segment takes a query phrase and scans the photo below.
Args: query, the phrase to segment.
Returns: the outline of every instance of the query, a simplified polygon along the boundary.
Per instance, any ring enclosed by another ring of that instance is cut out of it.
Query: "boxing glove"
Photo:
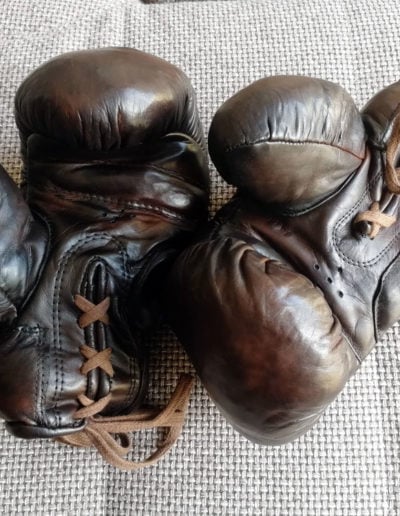
[[[201,131],[192,88],[186,76],[174,66],[156,57],[133,49],[109,48],[68,53],[47,62],[32,73],[19,87],[15,100],[15,116],[20,135],[23,161],[23,185],[21,193],[4,171],[0,170],[1,211],[0,266],[0,414],[10,432],[23,438],[52,437],[74,445],[95,445],[108,461],[126,469],[135,468],[125,457],[129,447],[128,431],[156,426],[170,427],[165,443],[146,463],[150,463],[169,447],[179,434],[192,380],[184,376],[166,410],[142,409],[147,387],[147,365],[144,339],[158,322],[160,313],[158,294],[169,263],[188,241],[193,231],[207,216],[208,178]],[[122,440],[113,438],[114,433],[122,435]]]
[[[237,193],[219,212],[198,241],[183,252],[171,271],[168,292],[174,291],[174,297],[167,297],[171,325],[186,348],[205,386],[217,405],[235,428],[252,441],[263,444],[281,444],[295,439],[309,429],[338,394],[380,337],[400,316],[399,172],[396,168],[399,154],[400,116],[400,82],[388,87],[373,98],[360,113],[351,98],[340,86],[324,80],[292,76],[278,76],[259,80],[227,100],[214,116],[209,133],[209,153],[222,177],[237,188]]]

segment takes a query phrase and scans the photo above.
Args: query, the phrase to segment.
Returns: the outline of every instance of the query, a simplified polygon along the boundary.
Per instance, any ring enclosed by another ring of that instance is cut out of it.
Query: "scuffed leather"
[[[310,202],[314,203],[339,187],[350,171],[355,171],[365,156],[365,134],[361,118],[354,105],[349,105],[348,96],[344,90],[326,81],[311,81],[306,77],[291,77],[290,83],[284,75],[257,81],[225,102],[214,116],[210,129],[209,142],[210,155],[223,178],[260,200],[269,204],[304,206]],[[321,173],[321,161],[325,165]]]
[[[166,267],[207,215],[208,179],[201,132],[192,87],[183,72],[163,60],[133,49],[112,48],[64,54],[39,67],[21,85],[15,98],[15,115],[21,138],[25,199],[2,169],[0,174],[1,203],[0,276],[1,280],[0,345],[0,414],[11,432],[22,437],[55,437],[79,431],[86,422],[73,416],[80,407],[78,396],[83,394],[94,401],[111,393],[110,401],[101,414],[109,416],[130,412],[141,404],[147,388],[146,351],[143,340],[161,318],[158,297]],[[77,293],[95,304],[110,297],[109,325],[97,321],[84,329],[77,324],[82,313],[73,301]],[[100,368],[82,375],[83,357],[79,349],[82,343],[98,351],[111,347],[112,378]]]
[[[245,437],[262,444],[281,444],[297,438],[312,426],[374,346],[380,335],[400,317],[399,279],[400,265],[399,219],[389,228],[382,228],[374,239],[369,238],[365,222],[355,222],[357,214],[368,210],[375,200],[387,214],[398,215],[400,199],[386,188],[384,172],[386,149],[400,105],[399,82],[382,91],[359,113],[349,95],[336,84],[317,79],[283,76],[260,80],[229,99],[217,112],[211,125],[209,143],[211,156],[224,178],[238,188],[237,194],[221,209],[197,243],[182,253],[175,265],[168,286],[178,294],[168,305],[171,325],[186,348],[206,388],[225,416]]]

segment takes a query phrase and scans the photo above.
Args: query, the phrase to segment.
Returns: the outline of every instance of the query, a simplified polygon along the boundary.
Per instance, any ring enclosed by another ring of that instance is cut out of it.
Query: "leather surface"
[[[158,294],[167,266],[207,215],[208,179],[201,132],[192,87],[183,72],[161,59],[132,49],[111,48],[65,54],[46,63],[32,73],[19,88],[15,101],[15,117],[20,132],[24,171],[24,197],[2,169],[0,173],[2,233],[0,256],[1,284],[0,413],[12,433],[24,437],[54,437],[78,431],[85,425],[85,420],[74,415],[81,406],[78,397],[83,395],[96,402],[109,395],[109,401],[100,414],[107,416],[129,412],[142,403],[147,387],[146,350],[142,341],[160,320]],[[99,320],[84,328],[79,323],[82,312],[75,303],[77,293],[95,305],[110,298],[109,323]],[[83,375],[84,358],[80,350],[83,343],[98,352],[111,347],[112,376],[99,367]]]
[[[172,327],[184,344],[211,396],[236,429],[253,441],[265,444],[280,444],[298,437],[312,426],[374,346],[382,331],[388,329],[400,316],[400,303],[397,284],[399,279],[399,220],[389,227],[382,227],[375,238],[370,238],[370,222],[356,222],[356,215],[367,212],[375,201],[384,215],[398,215],[399,197],[387,189],[385,168],[387,143],[400,140],[395,131],[400,102],[399,83],[388,87],[369,102],[360,114],[349,95],[337,85],[317,79],[292,77],[276,77],[258,81],[229,99],[216,113],[210,129],[209,142],[211,156],[225,179],[238,186],[237,194],[218,213],[198,243],[182,253],[173,270],[169,284],[178,294],[175,302],[168,305]]]

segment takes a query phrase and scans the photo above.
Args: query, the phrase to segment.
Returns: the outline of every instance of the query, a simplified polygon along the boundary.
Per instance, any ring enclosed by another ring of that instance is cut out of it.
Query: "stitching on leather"
[[[20,333],[24,333],[28,335],[38,335],[40,328],[39,326],[35,327],[19,326],[16,327],[16,328]]]
[[[38,360],[35,375],[35,401],[36,399],[35,408],[35,416],[37,421],[41,420],[40,419],[41,407],[40,408],[38,407],[39,397],[39,381],[41,382],[43,378],[42,377],[42,358],[40,344],[41,343],[40,332],[38,332],[38,349],[37,347]]]
[[[44,402],[43,393],[43,379],[44,381],[43,374],[43,339],[42,332],[39,332],[39,339],[38,346],[39,344],[38,355],[38,362],[39,364],[38,371],[40,371],[40,383],[37,387],[38,391],[37,392],[37,402],[39,402],[39,390],[41,391],[40,402],[40,407],[37,406],[37,415],[39,421],[43,419],[41,416],[43,413],[43,405],[44,407],[43,400]]]
[[[47,189],[50,192],[62,194],[63,198],[68,200],[75,201],[79,200],[84,201],[92,200],[97,201],[101,201],[109,206],[119,207],[123,208],[142,209],[159,214],[165,215],[166,217],[178,220],[185,220],[185,217],[177,213],[172,210],[148,203],[132,201],[124,201],[120,199],[116,199],[111,196],[106,196],[96,195],[65,189],[55,185],[53,185]]]
[[[362,362],[362,360],[359,354],[355,348],[350,337],[344,329],[340,321],[339,321],[341,325],[342,331],[343,336],[353,353],[360,366]]]
[[[381,277],[380,288],[377,289],[376,294],[373,299],[374,326],[376,331],[376,340],[378,340],[383,333],[386,333],[379,329],[380,323],[379,316],[378,301],[386,284],[387,284],[387,280],[389,276],[400,256],[400,253],[397,253],[395,257],[389,263],[383,273]]]
[[[43,416],[44,397],[45,389],[43,388],[44,382],[43,352],[44,338],[43,339],[44,331],[40,326],[33,327],[23,326],[19,326],[15,329],[21,334],[37,337],[37,345],[34,347],[38,357],[37,364],[38,366],[35,371],[35,378],[34,397],[37,403],[35,405],[35,416],[37,421],[39,422],[43,420],[42,414]],[[40,400],[40,408],[38,405]]]
[[[395,234],[390,242],[383,248],[379,254],[369,260],[363,261],[358,261],[354,260],[343,253],[339,246],[340,240],[337,234],[341,228],[346,224],[351,217],[358,209],[364,200],[369,195],[370,189],[368,185],[367,185],[362,196],[356,204],[338,220],[333,230],[333,243],[336,250],[346,263],[363,268],[373,265],[379,261],[382,255],[384,255],[396,242],[399,238],[400,234]],[[377,183],[382,174],[378,174],[371,180],[370,185],[373,186]]]
[[[53,400],[55,404],[54,411],[58,427],[61,423],[60,413],[58,406],[59,396],[63,390],[64,384],[64,364],[61,355],[62,348],[60,336],[60,296],[61,286],[64,280],[64,276],[66,271],[68,262],[75,251],[85,244],[91,242],[98,240],[105,240],[107,244],[111,241],[116,244],[123,262],[123,274],[126,280],[130,278],[129,274],[126,272],[127,256],[118,239],[107,234],[102,234],[97,233],[84,237],[77,241],[64,255],[59,264],[55,285],[53,299],[53,322],[54,334],[53,345],[55,349],[56,378],[55,385],[55,390]],[[59,376],[61,370],[61,391],[59,387]],[[55,308],[57,304],[57,313]]]
[[[299,141],[301,140],[286,140],[280,139],[262,138],[251,142],[245,141],[235,145],[227,147],[222,151],[226,152],[230,152],[242,148],[244,148],[262,143],[277,143],[291,145],[305,145],[309,144],[316,145],[320,145],[335,148],[351,155],[355,157],[360,160],[365,159],[365,152],[363,156],[359,156],[356,154],[338,145],[335,145],[324,142],[309,140]]]
[[[321,199],[314,203],[304,208],[297,209],[293,208],[286,208],[279,211],[279,216],[284,216],[293,217],[300,216],[306,214],[324,204],[328,202],[342,192],[354,178],[357,173],[358,169],[348,176],[338,188]]]
[[[44,345],[46,340],[45,337],[45,333],[43,330],[42,334],[43,342],[41,348],[42,373],[41,380],[41,409],[43,416],[43,418],[46,422],[47,418],[48,420],[47,413],[44,413],[43,408],[45,407],[47,390],[48,388],[49,379],[49,375],[45,375],[45,370],[44,366],[45,360],[45,356],[44,354],[46,350],[45,351]]]
[[[396,107],[393,111],[391,116],[386,125],[386,128],[382,135],[381,140],[381,144],[385,145],[386,147],[387,141],[387,140],[390,136],[392,130],[392,126],[396,118],[400,113],[400,103],[398,103]]]
[[[129,408],[133,403],[131,399],[133,395],[136,383],[134,380],[133,372],[138,370],[137,360],[131,356],[127,355],[129,367],[129,387],[128,391],[125,396],[125,408]],[[127,272],[127,261],[126,254],[123,247],[114,236],[111,240],[115,240],[119,248],[119,254],[121,255],[123,263],[123,267],[122,274],[125,278],[127,282],[132,280],[133,276]],[[114,381],[112,377],[108,377],[110,392],[111,392],[113,387]],[[106,334],[109,332],[108,328],[106,328]],[[122,316],[119,312],[117,316]]]
[[[56,343],[54,343],[55,351],[54,355],[55,383],[55,387],[53,397],[53,401],[55,404],[54,408],[54,412],[56,420],[56,427],[60,426],[59,425],[59,421],[60,417],[59,411],[57,407],[58,396],[59,386],[58,388],[59,368],[59,361],[60,363],[59,351]],[[53,306],[52,313],[53,323],[55,322],[56,318],[56,304],[53,297]],[[57,285],[59,274],[58,273],[56,278],[55,287],[58,288]],[[52,328],[55,328],[54,323]]]
[[[176,170],[172,170],[153,163],[131,163],[127,157],[126,160],[117,162],[109,159],[94,159],[90,161],[94,166],[101,165],[111,167],[119,171],[127,171],[131,170],[138,171],[143,171],[143,166],[147,167],[146,170],[154,170],[162,173],[171,178],[176,179],[182,183],[197,187],[204,190],[204,186],[200,181],[196,181],[194,178],[190,178],[179,176]],[[53,161],[49,164],[54,166],[71,165],[81,165],[80,170],[91,168],[91,166],[85,166],[85,161],[66,161],[63,160],[59,161]],[[195,139],[191,138],[191,142],[184,142],[191,145],[195,144],[202,152],[200,154],[204,152],[199,143]],[[35,160],[36,166],[42,164],[45,166],[49,163],[42,160]],[[199,154],[185,150],[179,157],[180,159],[184,153],[184,155],[191,154]]]
[[[59,265],[55,285],[53,298],[56,302],[53,302],[53,327],[55,332],[53,345],[54,345],[56,353],[55,352],[56,374],[55,389],[53,399],[55,403],[54,411],[56,416],[56,425],[60,426],[61,421],[60,416],[60,412],[58,409],[59,394],[63,391],[59,389],[59,368],[58,363],[60,363],[61,372],[61,376],[63,376],[63,362],[59,356],[61,353],[62,347],[60,344],[59,319],[60,321],[60,302],[59,304],[61,286],[66,268],[66,264],[68,261],[70,256],[78,245],[91,240],[93,235],[89,237],[85,237],[79,240],[67,252],[62,259]],[[54,312],[57,305],[57,314]],[[61,267],[62,263],[64,267]]]
[[[133,380],[135,379],[134,374],[136,371],[137,367],[136,362],[133,357],[130,356],[128,357],[129,361],[129,370],[130,386],[127,394],[125,398],[125,408],[128,408],[129,406],[132,402],[131,397],[133,396],[135,383],[137,383]]]

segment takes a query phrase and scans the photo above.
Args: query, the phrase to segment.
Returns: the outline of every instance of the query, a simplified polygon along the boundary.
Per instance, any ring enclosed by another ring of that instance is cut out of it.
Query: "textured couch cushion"
[[[199,1],[213,1],[211,0],[141,0],[143,3],[148,4],[157,4],[168,3],[185,2],[190,1],[188,2]],[[219,0],[213,0],[216,1],[221,1]]]
[[[400,514],[400,332],[396,325],[386,336],[314,429],[298,441],[280,448],[260,448],[239,437],[223,420],[201,386],[197,383],[184,433],[171,453],[156,466],[134,473],[125,473],[106,466],[94,452],[72,448],[46,441],[24,442],[8,435],[0,424],[0,513],[10,515],[131,514],[146,515],[279,515],[386,516]],[[13,119],[13,94],[24,76],[46,59],[67,50],[112,45],[127,45],[157,54],[182,67],[191,78],[196,90],[203,123],[206,130],[217,107],[237,90],[265,75],[290,73],[311,75],[341,83],[352,95],[360,106],[374,93],[384,86],[399,79],[399,36],[396,27],[397,0],[289,0],[282,2],[270,0],[240,0],[177,2],[149,5],[136,0],[60,0],[56,3],[45,0],[2,0],[0,11],[0,160],[14,177],[18,177],[20,169],[17,131]],[[179,374],[192,369],[178,344],[166,330],[151,341],[153,347],[151,400],[160,403],[168,397]],[[213,170],[212,212],[221,205],[232,192]],[[142,434],[138,452],[144,452],[154,435]]]
[[[225,0],[140,0],[145,4],[155,4],[170,3],[183,2],[210,1],[227,1]]]

